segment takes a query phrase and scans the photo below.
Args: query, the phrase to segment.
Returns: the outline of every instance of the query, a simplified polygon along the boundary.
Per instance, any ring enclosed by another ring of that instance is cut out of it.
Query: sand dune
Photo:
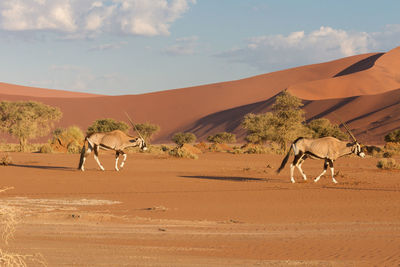
[[[59,90],[39,88],[24,86],[17,85],[5,83],[0,82],[0,95],[16,95],[20,96],[41,97],[52,97],[50,98],[58,97],[63,98],[67,97],[68,98],[91,97],[97,96],[99,95],[94,94],[74,92]]]
[[[31,88],[12,85],[0,84],[0,99],[5,100],[33,100],[60,107],[64,115],[58,125],[64,127],[76,124],[85,130],[94,120],[101,118],[112,118],[126,121],[124,111],[128,112],[136,122],[148,122],[160,125],[161,130],[153,142],[169,142],[172,135],[179,131],[194,131],[200,140],[206,139],[208,135],[220,131],[232,131],[243,137],[243,132],[238,126],[244,115],[250,112],[254,113],[267,111],[278,93],[285,89],[305,100],[307,118],[329,117],[332,111],[336,110],[365,141],[378,143],[383,141],[382,136],[391,130],[399,127],[400,123],[393,111],[397,107],[396,100],[400,94],[400,77],[400,47],[385,53],[372,53],[354,56],[319,64],[314,64],[256,76],[239,80],[138,95],[110,96],[103,96],[37,88]]]
[[[386,92],[400,88],[400,46],[383,55],[370,57],[376,60],[370,68],[356,72],[331,78],[296,84],[289,86],[288,90],[302,99],[315,100],[334,98],[339,98],[363,95],[373,95]]]

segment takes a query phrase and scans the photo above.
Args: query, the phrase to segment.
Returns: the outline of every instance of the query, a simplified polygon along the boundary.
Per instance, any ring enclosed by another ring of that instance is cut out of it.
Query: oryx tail
[[[86,138],[85,136],[85,140],[81,151],[79,164],[78,168],[79,170],[81,169],[84,162],[84,160],[86,152],[86,144],[88,144],[87,136]]]
[[[295,143],[299,140],[304,138],[302,137],[300,137],[298,138],[292,143],[288,152],[282,162],[280,166],[277,170],[277,173],[281,173],[280,172],[285,166],[290,156],[290,152],[291,154],[292,148],[294,150]]]

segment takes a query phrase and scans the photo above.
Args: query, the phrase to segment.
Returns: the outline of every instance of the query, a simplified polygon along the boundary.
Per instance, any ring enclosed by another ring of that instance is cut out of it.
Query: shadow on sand
[[[60,166],[49,166],[37,165],[19,164],[9,164],[9,166],[24,168],[42,169],[49,170],[59,170],[70,171],[74,171],[78,169],[76,168]]]
[[[258,178],[247,177],[233,176],[207,176],[196,175],[192,176],[179,176],[183,178],[198,179],[216,180],[225,181],[244,182],[277,182],[282,183],[283,181],[278,179]]]

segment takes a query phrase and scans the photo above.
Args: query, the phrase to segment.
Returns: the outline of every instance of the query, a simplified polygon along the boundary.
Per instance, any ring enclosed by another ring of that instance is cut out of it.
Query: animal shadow
[[[278,180],[277,179],[257,178],[250,177],[230,176],[209,176],[197,175],[194,175],[190,176],[179,176],[183,178],[196,179],[216,180],[225,181],[244,182],[266,182],[274,180]]]
[[[51,166],[37,165],[19,164],[9,164],[9,166],[24,168],[40,169],[51,170],[60,170],[69,171],[76,170],[76,168],[61,166]]]

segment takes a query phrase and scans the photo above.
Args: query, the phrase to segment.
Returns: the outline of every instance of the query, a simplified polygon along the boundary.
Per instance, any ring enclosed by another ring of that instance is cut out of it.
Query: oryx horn
[[[136,126],[131,119],[127,112],[125,112],[125,114],[130,122],[135,131],[137,132],[140,137],[144,140],[143,136],[141,135]]]
[[[339,120],[344,127],[348,133],[352,138],[356,143],[357,141],[355,137],[350,130],[347,125],[348,124],[345,124],[335,112],[332,112]]]

